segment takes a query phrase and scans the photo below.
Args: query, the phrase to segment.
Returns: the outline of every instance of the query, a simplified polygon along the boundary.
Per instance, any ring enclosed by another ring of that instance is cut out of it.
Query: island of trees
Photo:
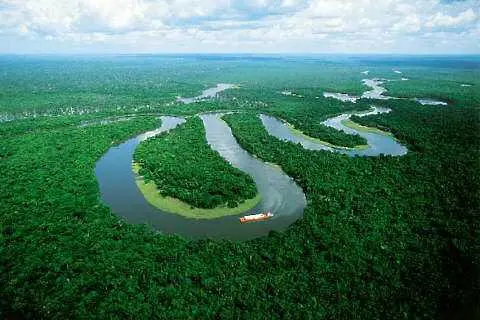
[[[142,176],[145,182],[154,182],[160,194],[165,197],[178,199],[196,208],[213,209],[219,207],[233,208],[256,197],[258,203],[257,190],[254,182],[251,177],[230,164],[208,145],[202,121],[197,117],[192,117],[183,125],[171,131],[149,139],[138,146],[134,156],[134,162],[140,166],[138,173]]]

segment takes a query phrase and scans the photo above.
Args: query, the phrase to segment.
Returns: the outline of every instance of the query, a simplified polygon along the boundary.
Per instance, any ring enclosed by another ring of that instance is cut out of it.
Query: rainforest
[[[26,56],[0,55],[0,319],[65,319],[88,318],[115,319],[473,319],[480,316],[480,56],[312,55],[308,56],[254,55],[188,55]],[[241,224],[239,217],[270,211],[273,217],[265,221]]]
[[[190,120],[182,127],[162,137],[151,139],[139,146],[134,157],[141,168],[138,173],[146,179],[153,180],[157,186],[162,188],[159,193],[183,200],[197,208],[212,208],[225,204],[229,207],[235,207],[239,203],[256,196],[257,192],[252,178],[238,169],[228,165],[225,160],[208,146],[205,136],[205,132],[201,120],[196,117]]]

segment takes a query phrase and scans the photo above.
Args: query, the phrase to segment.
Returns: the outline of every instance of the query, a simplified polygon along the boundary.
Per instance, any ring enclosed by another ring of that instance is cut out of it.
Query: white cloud
[[[0,0],[0,51],[15,50],[30,50],[31,39],[50,39],[49,49],[56,42],[77,44],[88,43],[101,43],[119,51],[144,50],[196,51],[200,50],[217,51],[239,50],[246,51],[314,51],[318,52],[341,51],[392,51],[405,52],[407,45],[418,51],[439,50],[449,51],[452,47],[479,52],[475,37],[479,34],[478,17],[479,0],[453,1],[429,0],[334,0],[151,0]],[[17,47],[13,48],[1,40],[2,36],[16,39]],[[432,34],[438,40],[435,47],[423,39],[433,39]],[[438,39],[446,40],[441,45]]]
[[[410,14],[392,26],[392,30],[396,32],[417,32],[421,29],[421,25],[422,23],[420,18],[415,14]]]
[[[321,0],[317,1],[313,1],[310,5],[306,10],[307,14],[313,17],[337,17],[344,16],[348,13],[352,11],[353,6],[352,2],[348,1]]]
[[[301,4],[303,2],[300,0],[283,0],[281,3],[281,7],[288,8],[296,7],[297,6]]]
[[[472,22],[477,20],[477,14],[470,8],[454,16],[448,15],[441,12],[437,13],[428,20],[425,25],[430,28],[435,27],[453,27],[460,26],[464,24]]]
[[[104,0],[100,1],[96,0],[85,0],[78,3],[78,5],[74,10],[75,27],[80,29],[84,28],[88,28],[88,25],[96,25],[114,30],[119,29],[130,29],[139,23],[144,18],[145,6],[137,0]]]

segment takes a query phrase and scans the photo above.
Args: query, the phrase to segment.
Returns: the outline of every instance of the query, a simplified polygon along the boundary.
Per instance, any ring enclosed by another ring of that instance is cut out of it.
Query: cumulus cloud
[[[479,34],[479,0],[452,1],[438,0],[255,0],[16,0],[0,0],[0,52],[43,51],[55,51],[55,45],[60,42],[80,46],[93,43],[102,43],[96,47],[87,47],[92,51],[101,52],[108,46],[109,50],[124,52],[134,52],[140,49],[150,52],[181,51],[206,51],[215,52],[227,51],[336,52],[401,52],[415,50],[419,52],[439,52],[451,50],[452,46],[466,52],[480,52],[479,47],[474,38]],[[432,43],[424,39],[435,39],[444,46]],[[39,39],[47,40],[48,44],[40,44]]]
[[[440,12],[436,14],[429,19],[428,20],[425,25],[428,27],[454,27],[463,25],[475,21],[477,18],[477,14],[470,8],[462,12],[455,16],[453,16]]]
[[[422,24],[421,20],[417,14],[410,14],[408,15],[397,22],[392,26],[392,30],[396,32],[408,32],[412,33],[420,31]]]

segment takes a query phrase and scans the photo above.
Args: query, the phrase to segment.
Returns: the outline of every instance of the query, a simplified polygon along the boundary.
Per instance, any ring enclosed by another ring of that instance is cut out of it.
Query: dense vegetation
[[[340,146],[353,147],[366,144],[366,140],[362,136],[348,134],[323,125],[321,122],[325,120],[329,117],[351,111],[357,111],[366,110],[371,107],[371,101],[365,100],[359,100],[356,104],[350,103],[344,103],[332,98],[325,99],[322,94],[322,89],[303,89],[301,94],[302,98],[291,96],[285,96],[276,91],[266,90],[266,91],[248,88],[248,90],[242,89],[225,93],[229,95],[234,95],[240,101],[250,101],[257,102],[255,111],[261,110],[282,119],[286,121],[305,134],[312,137]],[[241,104],[239,108],[246,109]]]
[[[88,116],[43,117],[0,123],[0,318],[63,319],[83,318],[254,319],[394,319],[479,318],[478,299],[480,288],[480,238],[479,231],[480,193],[480,150],[478,69],[470,76],[456,70],[455,63],[427,68],[429,74],[446,89],[431,97],[447,98],[454,103],[447,107],[429,107],[406,101],[375,101],[393,109],[392,113],[354,119],[360,123],[388,130],[409,147],[409,153],[403,157],[352,157],[320,151],[309,151],[291,143],[279,141],[266,133],[256,115],[261,111],[277,115],[293,123],[296,113],[301,121],[296,126],[303,131],[317,120],[362,105],[346,104],[330,109],[330,99],[313,99],[323,90],[361,93],[361,70],[389,74],[394,63],[380,59],[346,64],[328,60],[289,61],[190,60],[164,65],[164,59],[127,57],[120,61],[98,61],[87,68],[91,61],[79,61],[69,70],[70,62],[2,58],[0,62],[5,75],[0,81],[0,109],[2,113],[22,114],[35,110],[51,111],[63,107],[102,109],[96,116],[111,116],[133,111],[140,105],[151,102],[151,108],[141,110],[174,114],[192,114],[201,110],[234,108],[256,112],[226,116],[240,145],[257,156],[277,164],[300,184],[307,195],[308,205],[302,218],[284,232],[240,243],[207,239],[196,242],[152,231],[150,227],[125,223],[99,201],[99,190],[93,169],[97,160],[114,144],[159,125],[153,117],[138,117],[130,121],[84,127],[76,126]],[[225,92],[223,100],[187,105],[163,105],[179,94],[186,96],[201,89],[205,84],[242,81],[242,89]],[[418,79],[417,87],[409,85],[403,95],[427,97],[435,88]],[[277,93],[286,88],[293,88],[306,97],[296,102]],[[403,81],[389,84],[390,95],[402,95]],[[105,100],[91,100],[92,87],[104,91]],[[194,118],[183,129],[198,125],[200,120]],[[473,83],[473,88],[461,88],[459,82]],[[62,85],[49,94],[48,84]],[[167,84],[153,88],[160,78]],[[414,74],[419,79],[427,72]]]
[[[334,99],[307,99],[300,105],[291,104],[280,107],[275,110],[271,110],[270,113],[285,120],[307,135],[327,142],[338,146],[353,147],[367,144],[366,140],[362,137],[358,135],[347,134],[343,132],[324,125],[321,122],[332,116],[338,115],[350,111],[358,111],[370,109],[371,104],[366,101],[360,101],[356,104],[348,103],[342,103]]]
[[[360,118],[365,125],[391,128],[414,151],[402,158],[387,157],[347,159],[343,156],[321,152],[305,151],[290,143],[283,143],[268,135],[257,117],[249,115],[229,115],[225,117],[238,141],[245,149],[267,161],[276,161],[305,188],[310,204],[303,221],[304,231],[321,248],[318,254],[326,258],[330,267],[335,265],[333,273],[339,277],[340,294],[354,301],[375,301],[390,310],[381,312],[371,310],[373,319],[375,314],[395,318],[403,312],[410,314],[419,312],[428,318],[464,309],[463,317],[471,317],[475,309],[476,297],[480,290],[479,229],[480,181],[477,173],[480,169],[479,155],[478,109],[436,109],[396,100],[391,115]],[[316,281],[326,281],[323,274]],[[323,260],[317,257],[316,264]]]
[[[257,193],[256,187],[252,178],[238,169],[233,167],[208,145],[202,121],[197,117],[193,117],[180,127],[162,135],[149,139],[141,144],[135,152],[134,160],[141,165],[140,175],[147,181],[154,181],[161,195],[177,198],[195,207],[202,208],[212,208],[222,205],[234,207],[245,200],[255,197]]]

